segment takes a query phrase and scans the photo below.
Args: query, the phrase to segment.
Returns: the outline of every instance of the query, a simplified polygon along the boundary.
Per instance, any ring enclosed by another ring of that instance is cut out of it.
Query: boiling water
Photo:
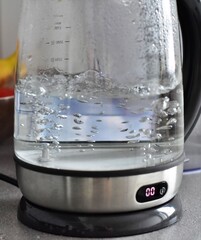
[[[153,166],[172,161],[181,155],[183,151],[183,116],[182,89],[179,84],[175,89],[164,91],[159,94],[158,89],[143,85],[126,86],[119,84],[117,86],[113,80],[105,78],[95,71],[89,71],[78,75],[68,76],[57,74],[51,76],[43,74],[37,76],[27,77],[18,81],[16,88],[15,117],[15,152],[18,158],[24,161],[35,165],[44,166],[51,168],[75,170],[102,171],[139,168]]]

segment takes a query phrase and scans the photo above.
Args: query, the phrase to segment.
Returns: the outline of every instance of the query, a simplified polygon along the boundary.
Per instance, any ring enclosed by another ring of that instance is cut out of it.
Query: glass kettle
[[[172,161],[183,154],[183,98],[181,64],[180,39],[177,17],[176,1],[99,1],[89,0],[87,1],[49,1],[47,6],[47,1],[28,1],[24,4],[19,34],[20,50],[19,65],[26,65],[26,73],[22,76],[18,75],[16,87],[16,96],[15,149],[18,157],[34,165],[73,170],[106,171],[149,167]]]
[[[195,24],[196,17],[192,9],[200,7],[198,1],[150,0],[30,0],[23,3],[19,32],[19,56],[15,96],[15,157],[19,184],[24,196],[31,202],[47,208],[65,211],[99,213],[134,211],[154,207],[172,199],[177,193],[182,177],[184,154],[184,105],[183,98],[185,90],[185,122],[186,137],[191,132],[192,124],[198,114],[200,106],[200,82],[198,82],[200,61],[200,33]],[[194,27],[187,30],[186,21]],[[188,49],[195,45],[199,51]],[[178,18],[179,9],[180,25]]]

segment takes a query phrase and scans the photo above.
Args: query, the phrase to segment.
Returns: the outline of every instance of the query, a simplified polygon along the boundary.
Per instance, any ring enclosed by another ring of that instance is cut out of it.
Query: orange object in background
[[[7,88],[0,88],[0,98],[9,97],[14,95],[14,90],[15,89],[11,88],[5,87]]]
[[[17,45],[16,51],[10,56],[6,58],[0,59],[0,142],[11,136],[12,136],[13,132],[14,118],[14,85],[16,72],[16,68],[18,55],[18,47]]]

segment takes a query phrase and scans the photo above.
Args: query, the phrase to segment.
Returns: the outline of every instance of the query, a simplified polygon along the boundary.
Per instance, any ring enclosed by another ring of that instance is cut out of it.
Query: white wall
[[[5,57],[9,55],[15,50],[17,35],[19,18],[22,0],[0,0],[0,57]]]

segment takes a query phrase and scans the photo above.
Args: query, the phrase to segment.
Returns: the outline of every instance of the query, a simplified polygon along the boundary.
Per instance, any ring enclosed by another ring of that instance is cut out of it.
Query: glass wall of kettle
[[[63,1],[53,0],[41,0],[39,1],[24,1],[19,34],[19,52],[18,77],[16,87],[15,124],[15,150],[17,157],[32,164],[76,170],[80,168],[89,170],[115,170],[154,166],[166,162],[172,161],[183,154],[183,97],[179,27],[176,4],[175,0],[100,0],[67,0]],[[74,166],[77,161],[85,164]]]

